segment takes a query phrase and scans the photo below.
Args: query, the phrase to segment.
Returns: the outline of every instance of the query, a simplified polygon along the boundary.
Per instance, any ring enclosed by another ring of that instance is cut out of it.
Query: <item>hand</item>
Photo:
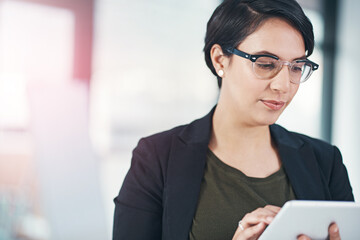
[[[336,223],[332,223],[332,225],[331,223],[328,229],[329,237],[328,239],[331,240],[341,240],[340,234],[339,233],[339,229]],[[312,239],[305,235],[301,235],[297,237],[297,240],[310,240]]]
[[[273,219],[280,210],[281,208],[276,206],[270,205],[268,205],[263,208],[259,208],[250,213],[246,214],[242,220],[241,219],[241,224],[243,228],[238,227],[233,237],[233,240],[253,240],[258,239],[258,237],[262,234],[268,224],[269,225],[272,221]]]

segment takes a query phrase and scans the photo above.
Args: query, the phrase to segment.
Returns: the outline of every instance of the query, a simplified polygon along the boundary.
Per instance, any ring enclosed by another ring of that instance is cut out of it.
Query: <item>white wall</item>
[[[340,0],[340,10],[338,30],[338,45],[336,63],[335,96],[334,103],[334,113],[333,140],[334,144],[338,145],[343,155],[344,161],[347,167],[352,185],[356,201],[360,201],[360,104],[360,73],[359,69],[360,65],[360,26],[359,28],[360,17],[359,13],[360,7],[360,1],[356,0]]]
[[[108,231],[111,232],[114,207],[113,198],[117,195],[125,175],[129,167],[132,151],[140,137],[186,123],[207,113],[216,102],[218,91],[216,79],[207,68],[202,51],[207,22],[212,12],[218,4],[220,0],[185,0],[181,1],[173,0],[138,0],[134,1],[114,0],[98,0],[95,7],[95,22],[93,76],[91,83],[90,118],[92,139],[97,152],[101,157],[101,167],[103,188],[105,197]]]
[[[32,117],[32,129],[38,176],[40,183],[42,205],[50,225],[51,237],[48,239],[57,240],[76,240],[81,239],[94,240],[107,239],[112,235],[106,231],[107,223],[105,217],[104,205],[100,181],[100,161],[93,151],[88,134],[87,89],[82,83],[75,84],[71,83],[66,84],[32,83],[29,87],[29,93]]]

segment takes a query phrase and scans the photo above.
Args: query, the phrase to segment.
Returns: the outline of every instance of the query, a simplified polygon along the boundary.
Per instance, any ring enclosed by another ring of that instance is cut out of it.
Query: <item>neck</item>
[[[228,152],[236,152],[253,151],[261,147],[267,147],[271,146],[271,138],[269,129],[269,125],[258,126],[254,126],[243,122],[241,116],[239,117],[236,113],[236,109],[227,109],[222,107],[218,105],[215,111],[213,118],[213,125],[212,134],[209,146],[212,150],[220,149],[225,150]]]

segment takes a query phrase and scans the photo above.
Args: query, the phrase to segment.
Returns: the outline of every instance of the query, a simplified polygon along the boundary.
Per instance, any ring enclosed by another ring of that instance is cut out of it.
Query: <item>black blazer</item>
[[[114,200],[115,204],[113,235],[113,240],[187,240],[196,208],[206,160],[206,155],[212,124],[213,109],[208,115],[187,125],[181,126],[140,140],[133,152],[132,162],[119,194]],[[282,163],[292,185],[297,199],[318,200],[339,200],[350,201],[354,200],[346,169],[342,162],[342,158],[338,148],[319,140],[296,133],[290,132],[278,125],[274,124],[270,126],[271,135],[277,146]]]

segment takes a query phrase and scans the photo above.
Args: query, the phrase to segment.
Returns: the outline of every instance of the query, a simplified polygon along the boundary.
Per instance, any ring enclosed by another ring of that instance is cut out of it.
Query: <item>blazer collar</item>
[[[164,223],[163,221],[164,233],[164,239],[175,240],[181,240],[188,239],[193,217],[195,213],[199,195],[203,175],[206,162],[206,154],[210,137],[212,124],[212,118],[215,107],[204,117],[193,122],[187,126],[176,136],[172,140],[167,170],[167,177],[165,189]]]
[[[206,154],[210,137],[212,125],[212,118],[216,105],[206,116],[193,122],[187,126],[176,136],[172,140],[167,171],[167,178],[165,190],[164,215],[164,239],[179,240],[188,239],[189,233],[196,208],[200,191],[201,183],[206,163]],[[324,195],[320,187],[321,180],[316,162],[315,156],[313,152],[310,148],[305,146],[304,142],[296,135],[289,132],[278,125],[275,124],[270,126],[271,135],[277,145],[280,157],[298,199],[324,199]]]
[[[274,140],[278,147],[289,147],[295,149],[299,149],[303,146],[304,142],[299,138],[293,134],[292,134],[282,127],[276,124],[272,124],[274,125],[270,125],[270,132],[273,140]]]
[[[303,141],[299,134],[289,132],[281,126],[275,124],[270,126],[271,135],[275,142],[284,168],[291,183],[297,199],[312,200],[322,200],[329,199],[330,197],[329,193],[325,190],[324,185],[326,185],[322,177],[320,166],[318,164],[316,155],[311,145]]]
[[[212,109],[207,115],[200,119],[195,120],[186,127],[179,133],[179,137],[184,143],[189,144],[204,144],[208,145],[210,138],[212,126],[212,120],[213,116],[216,106],[212,108]]]

